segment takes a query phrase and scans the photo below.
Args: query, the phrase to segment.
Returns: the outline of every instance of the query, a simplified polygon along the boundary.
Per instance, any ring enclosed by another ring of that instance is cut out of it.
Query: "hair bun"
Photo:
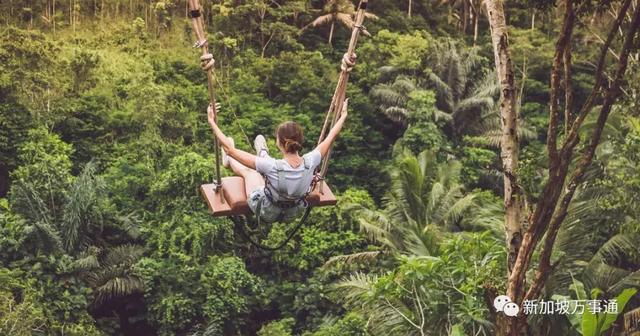
[[[301,150],[302,148],[301,144],[299,142],[292,139],[285,139],[284,143],[285,151],[289,152],[293,152]]]

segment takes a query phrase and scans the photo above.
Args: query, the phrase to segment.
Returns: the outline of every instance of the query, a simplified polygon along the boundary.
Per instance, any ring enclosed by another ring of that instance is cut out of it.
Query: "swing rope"
[[[217,123],[216,96],[214,81],[215,76],[214,69],[215,61],[212,54],[208,51],[208,44],[204,27],[204,23],[202,15],[201,7],[198,0],[188,0],[189,10],[190,8],[189,16],[191,20],[196,39],[195,48],[200,48],[202,52],[202,56],[200,58],[202,69],[206,72],[208,89],[210,104],[214,110]],[[216,174],[215,178],[216,192],[220,191],[222,186],[221,170],[220,145],[217,139],[214,136],[214,150],[215,168]],[[226,201],[222,192],[219,192],[221,201],[224,205]]]
[[[335,91],[328,111],[327,112],[320,136],[318,140],[318,145],[322,142],[330,129],[332,128],[339,118],[344,106],[347,86],[352,67],[341,66],[341,71]],[[363,24],[367,8],[368,0],[361,0],[359,4],[354,23],[348,49],[345,55],[345,63],[349,64],[352,58],[356,58],[355,51],[360,32],[367,31]],[[317,180],[323,180],[326,176],[331,155],[333,149],[329,148],[327,155],[323,160]],[[320,184],[320,192],[323,193],[323,184]]]

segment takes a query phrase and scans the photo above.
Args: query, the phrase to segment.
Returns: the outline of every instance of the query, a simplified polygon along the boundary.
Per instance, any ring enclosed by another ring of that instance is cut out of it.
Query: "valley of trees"
[[[340,200],[335,207],[313,209],[308,222],[282,250],[267,252],[250,245],[228,218],[212,218],[197,189],[214,178],[213,139],[206,119],[207,79],[202,71],[185,0],[12,0],[0,2],[0,335],[256,335],[260,336],[521,335],[625,335],[623,314],[640,306],[640,140],[640,1],[636,0],[484,0],[370,0],[365,21],[368,34],[359,39],[356,64],[346,93],[350,100],[347,124],[334,147],[327,180]],[[350,37],[357,0],[200,0],[215,64],[220,126],[242,149],[252,152],[253,137],[263,133],[275,149],[274,129],[281,121],[293,120],[305,127],[305,152],[312,149],[320,133]],[[619,314],[520,314],[514,319],[494,310],[493,299],[506,293],[520,306],[526,300],[618,300]],[[263,226],[262,244],[278,245],[295,223]]]

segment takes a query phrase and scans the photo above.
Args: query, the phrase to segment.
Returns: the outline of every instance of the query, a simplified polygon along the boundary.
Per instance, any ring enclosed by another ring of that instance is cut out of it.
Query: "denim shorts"
[[[260,187],[251,192],[248,200],[248,204],[253,213],[257,215],[256,213],[259,201],[262,201],[260,212],[261,221],[268,223],[272,223],[278,220],[282,212],[282,219],[279,221],[286,222],[290,222],[300,214],[306,207],[305,202],[301,202],[298,206],[286,209],[282,209],[272,203],[265,194],[264,187]]]

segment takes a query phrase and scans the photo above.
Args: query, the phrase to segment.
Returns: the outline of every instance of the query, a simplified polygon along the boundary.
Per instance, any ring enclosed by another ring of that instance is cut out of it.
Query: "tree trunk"
[[[468,0],[464,0],[463,3],[463,12],[461,16],[462,22],[462,34],[465,35],[467,31],[469,14],[469,4]]]
[[[504,185],[505,227],[507,234],[507,243],[509,250],[508,267],[510,271],[520,246],[522,231],[520,216],[520,200],[516,172],[518,164],[518,157],[519,147],[517,129],[516,93],[514,79],[514,71],[510,51],[503,5],[501,0],[487,0],[486,3],[491,31],[492,42],[494,50],[495,64],[501,91],[500,100],[500,109],[502,129],[501,146],[501,155],[504,172]]]
[[[335,20],[333,20],[331,24],[330,32],[328,42],[329,45],[332,45],[332,41],[335,27]]]
[[[479,13],[479,9],[481,5],[482,4],[476,4],[472,7],[473,13],[473,24],[474,28],[473,37],[473,46],[477,46],[478,31]]]
[[[409,0],[408,11],[408,17],[411,18],[412,16],[412,0]]]
[[[517,131],[516,91],[515,87],[514,72],[510,51],[503,2],[502,0],[486,0],[486,4],[489,21],[497,75],[500,83],[500,110],[502,130],[501,145],[501,155],[503,170],[506,242],[508,250],[507,267],[510,275],[516,260],[522,241],[522,223],[520,219],[521,202],[517,180],[517,173],[519,145]],[[509,319],[509,323],[515,323],[517,319]],[[512,300],[516,301],[515,296]]]
[[[53,36],[55,40],[56,30],[56,24],[55,20],[56,12],[56,0],[54,0],[52,3],[52,17],[53,35]]]

